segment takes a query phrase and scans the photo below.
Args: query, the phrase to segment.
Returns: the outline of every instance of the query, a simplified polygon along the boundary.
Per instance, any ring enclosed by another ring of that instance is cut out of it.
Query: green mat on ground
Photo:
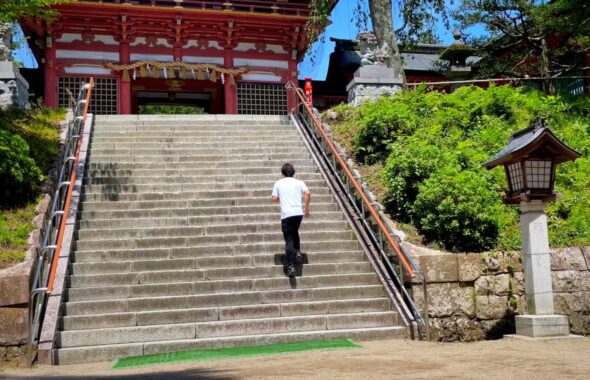
[[[114,363],[112,368],[116,369],[155,364],[159,364],[183,361],[196,361],[224,359],[248,356],[269,355],[297,352],[311,350],[346,348],[352,348],[363,347],[348,339],[338,339],[336,340],[329,340],[287,343],[252,346],[210,349],[202,349],[186,351],[181,351],[159,354],[132,357],[117,359]]]

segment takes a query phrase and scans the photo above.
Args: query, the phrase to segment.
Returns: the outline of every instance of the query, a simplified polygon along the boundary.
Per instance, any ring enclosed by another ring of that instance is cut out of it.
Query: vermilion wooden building
[[[137,113],[139,105],[154,103],[197,104],[210,113],[285,114],[295,105],[294,94],[286,92],[284,85],[289,80],[297,81],[297,63],[301,60],[308,45],[306,26],[308,15],[308,0],[302,0],[140,0],[80,0],[74,3],[57,6],[60,15],[52,21],[37,19],[23,20],[21,24],[29,38],[30,44],[44,70],[44,98],[47,105],[52,107],[68,105],[70,91],[74,92],[80,81],[91,76],[97,78],[92,109],[96,114],[124,114]]]

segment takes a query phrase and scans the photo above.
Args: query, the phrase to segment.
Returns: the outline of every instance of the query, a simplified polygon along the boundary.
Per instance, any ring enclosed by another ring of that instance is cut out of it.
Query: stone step
[[[191,282],[207,280],[271,278],[285,277],[285,268],[279,265],[269,266],[234,268],[186,269],[190,267],[172,269],[164,268],[160,270],[154,267],[158,262],[154,261],[143,268],[132,264],[133,268],[144,269],[140,272],[101,273],[82,275],[75,274],[68,277],[68,285],[72,288],[141,284],[156,284],[178,282]],[[370,262],[361,262],[309,264],[299,267],[301,276],[308,276],[361,273],[369,273],[372,269]],[[182,260],[169,260],[168,264],[173,261],[178,265]],[[186,259],[188,265],[195,260]],[[111,265],[108,270],[114,270],[115,266]]]
[[[183,170],[210,169],[208,170],[224,169],[228,170],[247,169],[253,167],[270,167],[276,170],[280,170],[282,164],[275,161],[269,160],[267,156],[262,159],[236,160],[236,158],[231,158],[227,160],[204,161],[192,162],[163,162],[141,163],[89,163],[87,167],[91,170],[107,170],[111,171],[120,170],[134,170],[143,169],[147,170],[154,169],[162,170],[166,169]],[[297,159],[292,157],[288,162],[294,165],[296,169],[303,166],[314,166],[314,162],[311,158],[303,159]]]
[[[258,174],[236,175],[228,176],[220,175],[216,176],[212,175],[194,175],[184,174],[180,176],[176,175],[170,176],[155,175],[151,176],[139,176],[135,175],[131,176],[119,177],[104,176],[98,177],[83,177],[83,184],[103,184],[108,185],[129,184],[141,184],[186,183],[255,183],[262,182],[273,183],[283,178],[280,174],[273,173],[271,174]],[[323,177],[320,173],[298,173],[297,178],[303,181],[322,181]]]
[[[302,331],[313,331],[383,327],[394,325],[397,321],[397,314],[393,312],[368,312],[362,314],[358,313],[268,318],[190,323],[166,325],[124,327],[116,327],[105,329],[63,331],[58,334],[57,343],[58,347],[73,347],[142,342],[149,342],[176,339],[193,339],[248,335],[254,331],[258,334],[272,334]]]
[[[197,183],[171,184],[133,184],[125,185],[121,184],[103,185],[84,185],[83,189],[85,193],[143,193],[166,192],[190,192],[213,191],[217,192],[228,191],[240,191],[245,190],[249,191],[258,190],[266,190],[269,195],[271,192],[274,181],[268,181],[264,182],[234,183],[217,183],[211,182],[196,184]],[[325,182],[318,180],[312,180],[305,182],[313,196],[318,188],[326,188]]]
[[[156,155],[150,154],[133,156],[131,155],[118,155],[110,154],[98,156],[90,156],[89,163],[105,163],[115,165],[121,165],[131,163],[190,163],[214,161],[227,161],[234,160],[239,157],[239,159],[247,161],[256,160],[263,160],[272,161],[274,166],[279,167],[285,162],[290,162],[294,160],[311,160],[311,155],[307,152],[296,152],[286,153],[284,150],[274,153],[269,152],[265,153],[234,154],[211,154],[191,155],[179,153],[178,155],[165,154],[161,155]]]
[[[101,219],[82,220],[78,222],[80,230],[91,229],[111,229],[128,228],[151,227],[162,227],[189,226],[205,227],[213,225],[228,225],[249,223],[254,222],[265,223],[272,222],[279,223],[280,216],[277,212],[272,214],[242,215],[204,216],[152,218],[152,217],[137,218]],[[317,222],[322,222],[341,221],[345,219],[340,211],[322,212],[314,210],[310,219],[303,222],[306,223],[310,220]]]
[[[74,276],[95,274],[126,273],[163,270],[216,269],[236,269],[265,268],[281,266],[283,263],[284,256],[280,254],[275,255],[224,255],[189,257],[179,257],[160,259],[152,259],[154,258],[108,262],[77,262],[70,264],[70,274]],[[312,261],[319,256],[317,254],[310,256],[306,254],[306,259],[305,266],[320,264],[339,264],[355,262],[357,263],[365,261],[365,257],[356,254],[353,259],[345,260],[342,259],[333,261],[322,260]],[[344,255],[344,257],[351,257],[351,255]]]
[[[209,259],[221,261],[226,260],[230,261],[235,260],[250,260],[254,266],[281,264],[283,259],[283,253],[264,253],[242,254],[238,252],[231,255],[221,255],[217,253],[210,253],[207,251],[192,251],[185,249],[179,251],[175,249],[164,248],[162,249],[130,250],[100,251],[76,251],[73,256],[76,263],[113,263],[121,261],[162,260],[166,259],[187,258]],[[335,263],[353,261],[363,261],[365,257],[364,253],[359,250],[344,250],[338,249],[334,251],[304,252],[306,263]]]
[[[263,304],[301,302],[322,302],[338,300],[378,298],[387,297],[382,285],[364,285],[362,286],[349,286],[329,287],[305,289],[277,290],[220,293],[200,295],[189,295],[154,297],[112,300],[69,302],[64,304],[64,316],[80,315],[101,314],[105,312],[114,313],[148,311],[186,310],[192,308],[200,308],[218,306],[258,305]]]
[[[187,141],[184,139],[178,139],[181,141],[167,142],[154,142],[150,141],[134,142],[107,143],[94,141],[89,145],[92,152],[99,152],[107,150],[137,150],[139,146],[144,150],[172,150],[181,149],[185,150],[202,149],[224,149],[256,148],[261,150],[265,150],[269,148],[278,148],[294,144],[300,145],[296,136],[289,138],[281,135],[281,139],[275,138],[275,140],[260,138],[257,140],[244,141],[238,138],[229,141],[225,140],[206,140],[200,139],[194,142]]]
[[[280,174],[280,167],[264,166],[259,167],[251,166],[241,168],[229,167],[220,168],[196,168],[192,167],[183,169],[162,169],[158,168],[138,169],[92,169],[86,171],[86,177],[121,177],[136,176],[140,177],[151,176],[175,176],[179,177],[186,176],[202,175],[213,176],[235,176],[258,175],[275,175]],[[308,175],[320,172],[315,166],[296,166],[297,173],[296,178],[303,174]]]
[[[258,243],[275,243],[284,242],[282,232],[279,230],[273,233],[246,233],[234,235],[210,235],[206,236],[202,235],[144,238],[124,239],[115,239],[77,240],[76,245],[77,249],[82,250],[113,249],[149,248],[172,247],[204,247],[223,244],[234,245]],[[332,241],[336,242],[344,240],[349,240],[354,237],[352,231],[335,230],[337,231],[304,231],[300,233],[301,241],[304,243],[315,241]]]
[[[272,133],[262,132],[254,134],[248,131],[233,131],[226,133],[221,133],[217,131],[205,132],[197,132],[181,136],[166,134],[145,136],[134,134],[113,137],[92,135],[90,143],[90,147],[95,147],[95,144],[109,144],[116,148],[130,144],[169,144],[202,143],[206,142],[215,143],[254,143],[271,142],[279,144],[288,141],[298,142],[300,138],[298,134],[295,130],[291,131],[286,130],[277,135]]]
[[[217,123],[221,124],[242,123],[253,122],[261,124],[271,122],[290,123],[290,118],[286,115],[236,115],[214,114],[203,114],[201,115],[187,114],[181,115],[96,115],[95,119],[97,123],[143,122],[179,122],[184,120],[197,123],[204,125],[208,123]]]
[[[96,249],[89,249],[85,250],[77,249],[76,252],[94,252],[100,256],[104,255],[108,256],[115,252],[123,252],[130,255],[136,255],[137,250],[146,254],[150,254],[156,251],[168,251],[171,257],[175,258],[188,257],[194,257],[212,255],[230,255],[234,254],[238,255],[253,254],[284,254],[285,245],[282,240],[281,242],[267,242],[247,244],[242,244],[234,246],[223,244],[200,246],[150,248],[150,247],[135,249],[123,249],[119,248],[107,249],[100,247]],[[328,252],[347,251],[361,249],[358,240],[341,240],[315,241],[308,241],[302,240],[301,245],[302,252],[310,253],[321,252]]]
[[[271,318],[309,315],[378,312],[391,311],[391,301],[387,298],[368,298],[366,299],[358,299],[312,302],[286,303],[221,307],[199,308],[176,310],[129,312],[106,314],[67,316],[62,317],[60,323],[61,330],[82,330],[103,328],[141,326],[213,321],[236,320],[258,318]]]
[[[124,285],[93,287],[69,288],[66,293],[68,302],[78,302],[96,300],[104,300],[125,299],[166,296],[198,295],[233,292],[280,290],[289,291],[294,288],[303,289],[344,286],[356,286],[379,285],[381,281],[372,273],[355,273],[309,276],[298,278],[296,284],[290,279],[286,277],[231,280],[210,280],[191,282],[184,282],[152,284]]]
[[[90,211],[123,210],[153,209],[166,208],[181,208],[185,207],[194,208],[204,207],[208,208],[213,207],[222,207],[220,208],[239,206],[265,206],[272,205],[271,198],[268,194],[264,197],[248,197],[201,199],[196,200],[190,199],[168,200],[149,200],[133,201],[111,200],[104,200],[96,202],[90,201],[85,201],[83,207],[83,211]],[[314,204],[323,204],[336,202],[331,195],[314,195],[313,200]]]
[[[82,220],[99,219],[134,218],[151,217],[160,218],[186,216],[202,216],[207,215],[211,216],[236,215],[247,215],[268,214],[279,215],[279,209],[277,205],[272,204],[266,205],[234,206],[224,207],[220,206],[212,207],[174,208],[166,208],[162,205],[163,208],[156,209],[102,210],[98,211],[90,210],[83,210],[81,213]],[[338,211],[338,206],[333,202],[327,203],[314,203],[311,207],[311,213],[317,212]],[[171,203],[177,201],[162,201],[162,203]]]
[[[154,124],[150,125],[146,124],[133,125],[133,124],[126,125],[114,125],[110,126],[102,125],[96,125],[92,134],[101,135],[107,135],[112,136],[124,134],[136,134],[143,137],[146,133],[155,132],[160,134],[167,133],[174,135],[177,133],[194,133],[199,131],[204,132],[216,132],[222,134],[227,134],[238,131],[247,131],[253,134],[260,133],[265,133],[279,135],[284,131],[291,131],[296,130],[292,126],[276,124],[260,125],[243,125],[217,126],[213,125],[207,126],[200,126],[189,124]]]
[[[281,230],[280,223],[277,221],[273,223],[241,224],[227,225],[219,225],[204,227],[200,226],[182,227],[158,227],[150,228],[146,227],[134,228],[82,230],[78,230],[78,239],[83,240],[95,240],[108,238],[113,239],[144,238],[163,237],[209,235],[219,235],[223,234],[232,235],[246,233],[275,233]],[[309,231],[349,231],[349,227],[348,223],[344,221],[324,222],[318,222],[314,220],[303,223],[300,232]]]
[[[171,148],[149,149],[138,146],[134,149],[92,149],[90,156],[91,160],[98,157],[111,156],[124,157],[129,156],[133,157],[146,155],[158,157],[177,157],[182,158],[198,156],[236,156],[259,155],[264,154],[268,155],[281,154],[287,154],[291,155],[298,154],[304,155],[309,154],[307,148],[298,146],[283,147],[275,145],[269,147],[259,148],[246,146],[244,147],[221,147],[217,148],[204,146],[200,148],[186,148],[177,147]]]
[[[56,361],[60,364],[72,364],[93,361],[102,361],[131,356],[137,356],[194,349],[258,345],[278,343],[312,341],[345,338],[364,341],[381,339],[406,338],[407,332],[406,327],[394,326],[383,327],[333,330],[292,332],[270,335],[266,334],[242,336],[222,337],[203,339],[170,340],[139,343],[128,343],[122,344],[64,348],[57,350]]]

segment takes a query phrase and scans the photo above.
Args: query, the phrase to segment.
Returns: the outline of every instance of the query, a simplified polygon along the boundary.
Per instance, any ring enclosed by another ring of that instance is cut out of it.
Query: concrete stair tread
[[[317,331],[347,328],[360,328],[383,327],[393,324],[397,314],[391,311],[379,312],[340,314],[248,319],[207,322],[186,323],[171,325],[161,325],[126,327],[113,327],[106,329],[78,330],[64,331],[60,332],[57,342],[59,347],[83,346],[154,341],[174,339],[194,339],[227,336],[236,336],[249,335],[250,331],[272,333],[302,331]]]
[[[372,272],[359,273],[341,273],[322,275],[310,275],[296,278],[296,280],[290,279],[284,276],[249,279],[233,278],[229,280],[206,280],[190,282],[175,282],[134,284],[109,285],[98,287],[71,287],[67,289],[68,302],[77,302],[107,300],[120,300],[137,298],[171,296],[183,296],[225,293],[229,291],[259,291],[303,289],[350,286],[378,285],[379,281]]]
[[[153,311],[158,310],[185,309],[198,307],[256,305],[275,303],[308,302],[319,301],[329,301],[364,298],[383,298],[386,294],[382,285],[357,285],[353,286],[342,286],[304,289],[292,289],[286,293],[284,290],[238,291],[197,295],[157,296],[140,297],[128,299],[66,302],[64,315],[82,315],[93,314],[107,310],[111,313],[137,311]]]
[[[272,318],[308,315],[319,315],[350,314],[370,312],[391,312],[398,314],[391,309],[391,301],[387,297],[371,298],[313,302],[274,303],[261,305],[249,305],[218,307],[184,309],[176,310],[150,311],[93,314],[72,316],[61,316],[60,321],[63,331],[96,329],[114,327],[127,327],[172,324],[177,323],[206,322],[234,320]]]
[[[404,338],[408,335],[405,327],[395,326],[384,327],[332,330],[305,332],[293,332],[273,334],[266,334],[198,339],[173,340],[153,342],[119,344],[113,345],[62,348],[57,351],[56,356],[58,364],[72,364],[86,362],[90,358],[94,361],[102,361],[131,356],[136,356],[203,348],[211,348],[266,344],[290,342],[320,340],[340,338],[348,338],[362,341],[379,339]]]
[[[180,253],[172,249],[164,248],[155,248],[153,249],[123,250],[107,251],[76,251],[75,256],[74,263],[114,263],[122,261],[127,262],[141,261],[149,259],[151,260],[185,258],[214,259],[233,258],[250,258],[254,263],[259,262],[263,262],[274,258],[278,255],[285,255],[281,252],[271,253],[257,253],[249,254],[238,252],[226,255],[215,253],[207,252],[191,255],[185,252]],[[348,258],[361,256],[365,257],[361,249],[335,249],[331,251],[324,251],[304,252],[304,255],[308,257],[309,262],[320,262],[324,259],[332,261],[338,261],[338,257]]]
[[[236,280],[245,279],[254,279],[285,277],[284,268],[278,265],[268,266],[257,266],[226,268],[219,267],[215,268],[182,268],[160,269],[152,268],[137,272],[137,266],[131,265],[135,271],[130,271],[76,274],[68,276],[71,288],[103,286],[110,285],[141,284],[151,284],[177,281],[179,282],[188,281],[224,279],[231,278]],[[367,261],[356,262],[305,264],[301,271],[304,276],[316,275],[320,273],[327,274],[338,274],[369,273],[371,264]],[[186,261],[195,262],[191,258]]]

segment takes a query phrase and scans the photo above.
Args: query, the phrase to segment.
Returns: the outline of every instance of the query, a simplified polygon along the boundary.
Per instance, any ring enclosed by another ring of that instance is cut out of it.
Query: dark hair
[[[281,169],[282,174],[286,177],[293,177],[293,176],[295,173],[295,169],[293,165],[289,163],[284,163]]]

